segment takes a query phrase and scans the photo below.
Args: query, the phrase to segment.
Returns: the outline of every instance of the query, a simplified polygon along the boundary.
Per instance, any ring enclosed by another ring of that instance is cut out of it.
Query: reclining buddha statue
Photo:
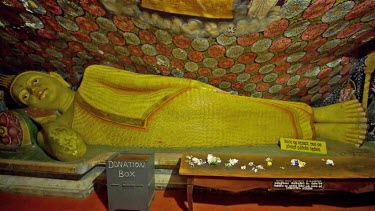
[[[34,71],[29,71],[22,73],[16,77],[11,86],[11,96],[19,103],[28,108],[29,114],[42,128],[38,135],[38,144],[50,155],[56,159],[63,161],[72,161],[80,158],[86,153],[86,145],[103,145],[138,148],[176,148],[234,146],[269,144],[277,144],[281,137],[304,139],[313,139],[317,138],[341,141],[355,145],[362,145],[365,139],[367,127],[367,117],[360,103],[356,100],[330,105],[325,107],[313,108],[304,103],[262,99],[233,95],[210,85],[193,80],[163,76],[140,74],[101,65],[92,65],[85,70],[81,84],[76,92],[70,89],[69,84],[57,73],[45,73]],[[35,110],[42,110],[59,115],[35,115]]]

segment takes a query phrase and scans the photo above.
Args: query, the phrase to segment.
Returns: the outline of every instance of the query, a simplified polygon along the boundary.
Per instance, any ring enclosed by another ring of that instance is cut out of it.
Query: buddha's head
[[[58,110],[60,105],[62,105],[64,99],[60,96],[64,93],[71,91],[69,88],[69,84],[58,74],[53,72],[49,73],[50,74],[34,71],[29,71],[22,73],[16,77],[10,87],[10,92],[14,100],[18,103],[27,107],[33,107],[48,110]]]

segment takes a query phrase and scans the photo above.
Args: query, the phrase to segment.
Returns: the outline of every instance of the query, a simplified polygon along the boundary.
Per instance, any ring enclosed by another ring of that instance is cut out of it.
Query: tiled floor
[[[356,194],[340,193],[301,193],[281,192],[253,191],[237,194],[224,192],[206,191],[198,190],[194,192],[194,211],[219,211],[223,210],[227,211],[270,210],[330,210],[356,210],[360,211],[375,210],[375,193]],[[102,211],[107,210],[107,194],[105,189],[101,188],[88,196],[86,199],[74,199],[51,197],[40,197],[6,193],[0,193],[0,210],[7,211],[83,211],[87,210],[92,211]],[[165,191],[157,190],[150,211],[174,211],[187,210],[186,192],[183,190],[167,190]]]

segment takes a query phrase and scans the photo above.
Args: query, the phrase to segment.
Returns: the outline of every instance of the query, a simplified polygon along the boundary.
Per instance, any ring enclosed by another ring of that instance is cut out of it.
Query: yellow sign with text
[[[325,141],[306,140],[298,139],[284,138],[280,138],[280,146],[282,150],[286,150],[297,151],[313,153],[323,154],[327,154],[327,150]]]

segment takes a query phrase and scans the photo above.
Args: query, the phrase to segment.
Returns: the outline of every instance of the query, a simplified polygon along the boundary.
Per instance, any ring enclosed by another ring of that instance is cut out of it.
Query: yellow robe
[[[73,122],[72,126],[83,138],[87,144],[132,147],[198,147],[231,146],[262,144],[277,144],[280,137],[311,139],[315,138],[313,121],[312,108],[304,103],[288,102],[254,98],[229,94],[214,87],[197,81],[170,77],[151,75],[142,75],[110,67],[93,65],[85,70],[83,79],[75,97]]]

